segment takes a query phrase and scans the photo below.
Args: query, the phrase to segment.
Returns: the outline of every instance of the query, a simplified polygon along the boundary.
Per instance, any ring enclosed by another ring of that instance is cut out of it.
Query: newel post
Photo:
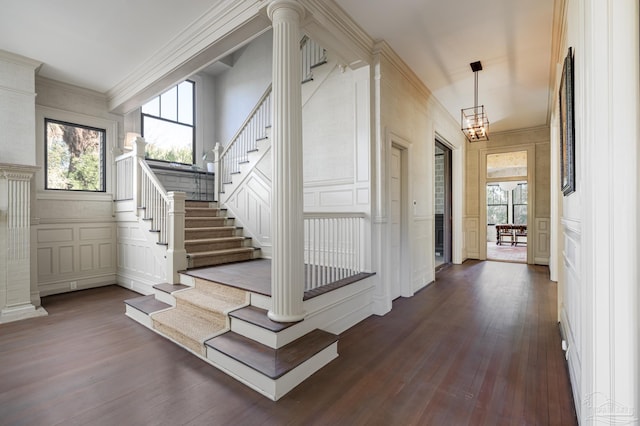
[[[133,160],[133,197],[135,205],[134,210],[135,215],[138,216],[140,211],[139,207],[141,207],[141,174],[140,161],[143,161],[145,157],[145,153],[146,141],[141,137],[136,137],[133,146],[134,157]]]
[[[221,160],[222,152],[222,145],[217,141],[213,149],[215,169],[214,174],[214,201],[221,202],[220,198],[220,194],[222,182],[221,183],[222,175],[222,170],[221,166],[222,162]]]
[[[167,260],[166,265],[166,277],[168,282],[173,283],[179,283],[179,277],[178,271],[187,269],[187,260],[184,240],[185,230],[185,204],[186,194],[183,192],[168,192],[168,199],[169,203],[168,210],[168,216],[167,231],[168,245],[166,255]]]

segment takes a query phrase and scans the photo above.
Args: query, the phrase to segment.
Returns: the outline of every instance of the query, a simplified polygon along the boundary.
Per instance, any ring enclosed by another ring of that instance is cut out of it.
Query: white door
[[[391,201],[390,212],[390,226],[391,226],[389,251],[390,257],[390,276],[391,280],[390,285],[390,292],[392,300],[398,298],[401,293],[401,268],[402,254],[401,255],[402,243],[402,153],[400,149],[392,146],[391,157],[391,174],[390,197]]]

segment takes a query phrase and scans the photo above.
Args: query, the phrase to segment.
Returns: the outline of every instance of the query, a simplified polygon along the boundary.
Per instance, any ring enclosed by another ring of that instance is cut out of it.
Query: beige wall
[[[391,291],[388,285],[393,275],[400,269],[401,279],[401,295],[406,297],[435,279],[434,266],[434,217],[435,213],[434,176],[434,144],[437,136],[452,148],[454,161],[454,230],[453,259],[458,262],[464,260],[461,228],[463,209],[463,177],[464,139],[457,122],[434,98],[430,92],[415,76],[387,45],[380,43],[376,49],[374,76],[374,128],[374,191],[372,203],[372,213],[374,225],[373,238],[373,261],[376,265],[380,284],[375,299],[383,305]],[[390,263],[389,239],[393,230],[390,221],[390,175],[391,149],[393,145],[401,147],[405,155],[406,181],[406,191],[402,203],[404,213],[402,235],[402,250],[399,265]],[[379,304],[375,313],[381,312]]]
[[[491,135],[488,142],[467,143],[466,170],[466,207],[465,234],[467,245],[467,253],[469,258],[486,259],[486,224],[481,224],[484,216],[484,191],[482,185],[485,180],[486,174],[483,165],[483,156],[490,153],[528,150],[534,157],[528,160],[534,165],[533,182],[533,206],[529,206],[529,213],[533,212],[534,216],[530,222],[529,241],[529,263],[548,264],[549,260],[550,238],[550,135],[549,128],[545,126],[537,128]]]

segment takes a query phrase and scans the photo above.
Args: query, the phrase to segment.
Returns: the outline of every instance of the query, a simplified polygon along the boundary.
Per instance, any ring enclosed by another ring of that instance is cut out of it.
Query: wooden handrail
[[[269,95],[272,89],[272,84],[269,85],[254,107],[236,133],[230,140],[223,151],[221,157],[224,157],[228,151],[239,137],[242,132],[252,119],[264,101]]]

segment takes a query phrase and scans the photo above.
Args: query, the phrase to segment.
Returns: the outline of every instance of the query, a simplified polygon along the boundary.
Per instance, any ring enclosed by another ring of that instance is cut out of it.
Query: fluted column
[[[301,77],[299,25],[305,11],[296,0],[277,0],[269,5],[267,12],[273,24],[273,61],[272,70],[273,84],[272,88],[273,108],[272,139],[272,156],[273,166],[271,207],[272,257],[272,308],[267,314],[272,320],[282,322],[295,322],[304,318],[303,305],[304,279],[303,181]]]
[[[0,323],[8,322],[37,316],[46,315],[46,311],[33,305],[31,301],[31,198],[31,180],[38,167],[12,164],[0,164]]]

